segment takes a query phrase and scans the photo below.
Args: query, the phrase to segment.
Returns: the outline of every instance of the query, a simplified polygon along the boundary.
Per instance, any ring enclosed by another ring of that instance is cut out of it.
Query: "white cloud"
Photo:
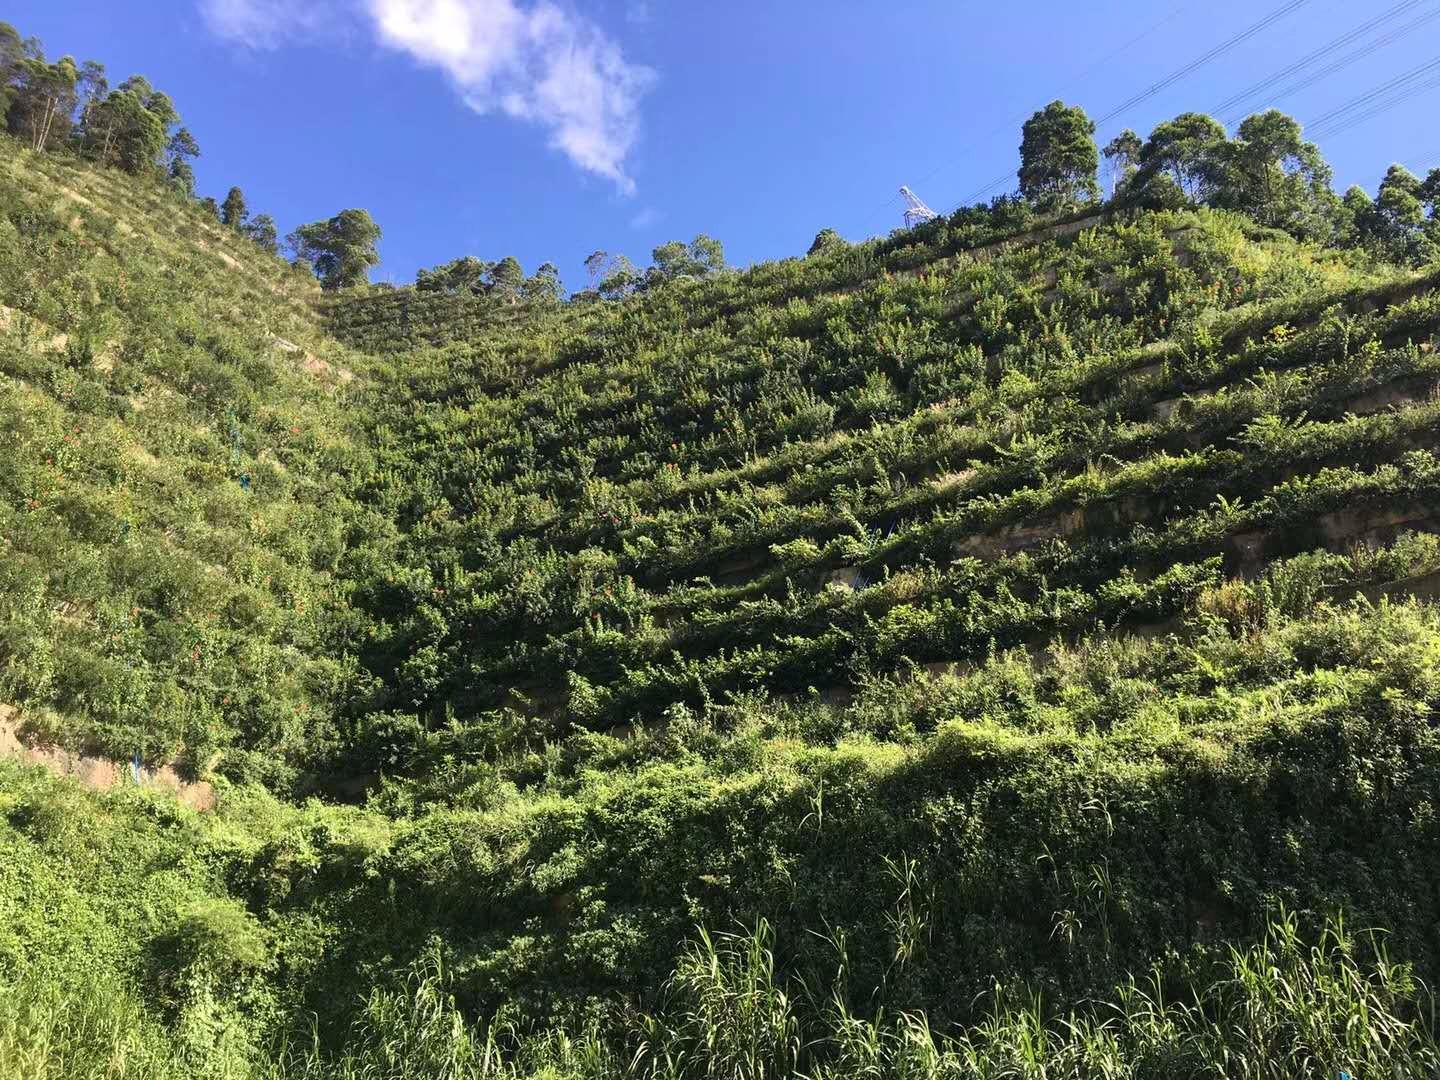
[[[635,190],[625,164],[639,137],[639,102],[656,78],[653,70],[627,61],[618,45],[593,21],[550,0],[526,4],[518,0],[349,0],[351,15],[367,20],[380,42],[446,74],[469,106],[482,114],[494,110],[545,128],[551,144],[581,168],[611,180],[626,195]],[[332,2],[299,0],[199,0],[207,22],[217,34],[258,47],[272,46],[284,37],[325,32],[346,19]]]
[[[333,4],[326,2],[301,3],[294,0],[200,0],[201,12],[211,31],[217,35],[254,48],[272,48],[289,36],[318,34],[344,17]]]
[[[635,229],[644,229],[656,224],[661,220],[662,214],[653,207],[644,207],[630,219],[630,226]]]

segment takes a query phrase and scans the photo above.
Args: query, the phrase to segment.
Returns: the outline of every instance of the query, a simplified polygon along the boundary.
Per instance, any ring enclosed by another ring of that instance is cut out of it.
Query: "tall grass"
[[[1294,916],[1282,912],[1254,946],[1229,948],[1220,978],[1173,1001],[1159,972],[1118,986],[1111,999],[1062,1016],[1048,1015],[1041,1000],[997,988],[988,1020],[956,1034],[934,1032],[924,1014],[878,1012],[869,1018],[852,1014],[840,993],[819,1004],[802,983],[786,988],[776,978],[771,929],[762,921],[751,934],[729,937],[702,935],[675,974],[662,1010],[641,1020],[641,1039],[628,1075],[654,1080],[736,1077],[751,1080],[796,1076],[825,1080],[871,1077],[880,1080],[1172,1080],[1179,1077],[1285,1080],[1302,1077],[1440,1077],[1433,999],[1407,966],[1390,961],[1380,934],[1351,935],[1340,921],[1325,926],[1313,944],[1307,943]]]
[[[502,1021],[475,1024],[457,1007],[444,957],[434,948],[414,964],[404,985],[372,990],[339,1051],[326,1051],[313,1039],[281,1049],[265,1060],[244,1060],[223,1053],[197,1058],[176,1030],[162,1027],[128,994],[94,983],[64,988],[35,978],[0,990],[0,1079],[9,1080],[158,1080],[201,1076],[237,1080],[702,1080],[854,1080],[1174,1080],[1188,1077],[1233,1080],[1294,1080],[1301,1077],[1416,1078],[1440,1076],[1433,999],[1406,965],[1390,961],[1379,934],[1353,935],[1335,921],[1308,942],[1293,915],[1281,914],[1258,943],[1229,949],[1218,978],[1180,998],[1170,998],[1158,973],[1120,985],[1110,999],[1061,1015],[1050,1015],[1039,998],[996,988],[988,1020],[964,1031],[936,1032],[923,1014],[887,1011],[856,1016],[839,991],[826,998],[777,970],[773,929],[762,920],[748,934],[700,934],[675,970],[655,1011],[629,1017],[609,1039],[598,1031],[525,1033]],[[846,983],[842,960],[836,986]]]
[[[166,1080],[188,1075],[179,1069],[178,1054],[165,1036],[146,1015],[134,998],[114,987],[89,981],[67,986],[35,976],[0,988],[0,1077],[4,1080]]]

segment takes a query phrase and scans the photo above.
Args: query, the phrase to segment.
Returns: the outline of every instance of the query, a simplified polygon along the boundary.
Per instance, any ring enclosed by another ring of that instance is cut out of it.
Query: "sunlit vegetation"
[[[596,251],[587,288],[567,298],[554,267],[462,256],[397,289],[362,285],[380,230],[361,210],[296,229],[291,264],[237,187],[211,211],[156,147],[140,169],[93,151],[94,116],[25,138],[44,88],[81,75],[0,34],[11,132],[0,158],[0,736],[208,778],[219,805],[200,814],[131,783],[106,791],[0,760],[0,1076],[32,1078],[939,1077],[1432,1076],[1440,1066],[1429,990],[1440,977],[1440,607],[1440,315],[1433,183],[1391,170],[1377,196],[1331,194],[1324,164],[1277,113],[1243,124],[1233,140],[1193,113],[1096,150],[1085,114],[1057,101],[1026,125],[1020,197],[966,209],[909,231],[853,244],[824,229],[806,256],[734,270],[709,236],[657,247],[651,268]]]

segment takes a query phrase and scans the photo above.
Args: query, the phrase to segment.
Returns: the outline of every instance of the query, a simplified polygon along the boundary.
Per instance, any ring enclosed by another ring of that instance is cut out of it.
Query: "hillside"
[[[3,154],[0,292],[5,328],[0,404],[12,467],[0,479],[5,547],[0,612],[5,658],[0,697],[24,705],[29,725],[120,758],[179,756],[199,767],[227,747],[263,750],[264,758],[233,764],[263,777],[276,753],[297,759],[324,752],[314,737],[324,724],[302,714],[324,706],[351,674],[336,645],[349,579],[340,566],[356,530],[383,537],[387,525],[348,500],[368,457],[362,432],[350,412],[358,360],[327,337],[314,312],[317,288],[158,184],[19,151],[7,142]]]
[[[37,769],[0,763],[0,1076],[1072,1076],[1299,1075],[1316,1060],[1363,1075],[1433,1075],[1437,1045],[1415,977],[1438,979],[1440,610],[1440,404],[1440,274],[1307,244],[1220,209],[1125,210],[1028,221],[969,211],[890,237],[603,301],[508,305],[376,287],[328,293],[162,186],[0,143],[0,429],[12,467],[0,474],[0,701],[15,706],[20,737],[114,758],[166,762],[215,783],[219,805],[199,814],[133,784],[97,793]],[[1385,927],[1384,947],[1347,928]]]

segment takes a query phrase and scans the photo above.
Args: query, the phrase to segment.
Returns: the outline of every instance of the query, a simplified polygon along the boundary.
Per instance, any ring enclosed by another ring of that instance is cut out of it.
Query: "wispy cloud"
[[[660,212],[652,207],[645,207],[633,216],[629,223],[631,227],[638,230],[647,228],[659,222],[662,216]]]
[[[207,26],[217,35],[247,47],[263,49],[277,47],[283,40],[297,36],[314,36],[344,18],[344,13],[335,4],[319,0],[313,3],[298,3],[293,0],[201,0],[200,9]]]
[[[381,43],[445,74],[470,108],[482,114],[494,111],[541,126],[552,145],[585,171],[610,179],[626,195],[636,190],[626,163],[640,136],[640,101],[656,79],[652,69],[627,61],[619,45],[591,20],[550,0],[526,4],[518,0],[346,0],[343,10],[335,3],[294,0],[199,0],[209,26],[219,35],[256,47],[272,47],[288,37],[317,34],[338,20],[358,20],[369,26]]]

